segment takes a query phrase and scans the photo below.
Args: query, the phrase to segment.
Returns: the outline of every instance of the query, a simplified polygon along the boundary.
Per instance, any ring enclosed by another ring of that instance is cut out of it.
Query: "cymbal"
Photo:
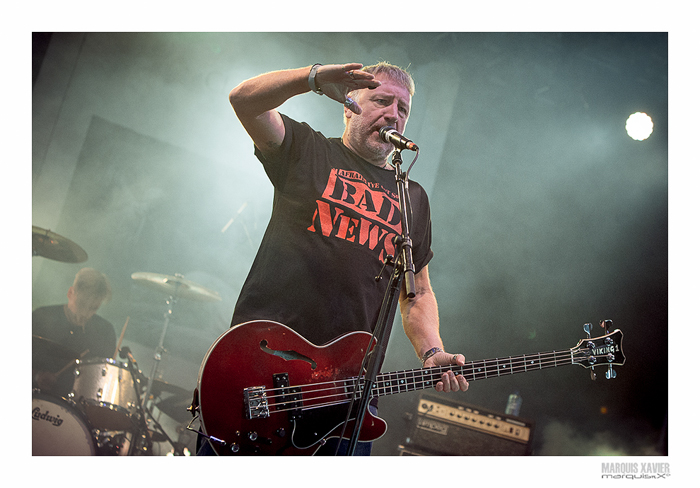
[[[154,380],[151,388],[151,392],[154,396],[158,396],[162,393],[170,393],[178,397],[183,397],[187,400],[192,393],[185,389],[161,380]]]
[[[197,301],[210,302],[216,302],[222,299],[218,292],[206,288],[196,283],[186,279],[181,275],[173,275],[175,276],[145,272],[137,272],[132,274],[132,279],[139,283],[162,292],[166,293],[170,296],[174,296]]]
[[[45,257],[57,261],[72,263],[78,263],[86,261],[88,257],[87,253],[77,244],[69,239],[48,230],[33,225],[32,230],[32,255]]]
[[[180,422],[186,422],[192,418],[192,414],[187,409],[191,404],[191,398],[186,398],[172,397],[157,403],[156,406],[161,411],[173,419]]]

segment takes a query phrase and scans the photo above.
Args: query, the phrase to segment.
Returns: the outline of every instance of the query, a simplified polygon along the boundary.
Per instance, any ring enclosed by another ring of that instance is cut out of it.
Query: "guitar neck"
[[[458,374],[462,374],[467,380],[471,381],[545,369],[559,366],[578,363],[572,349],[547,352],[518,356],[514,356],[468,362],[463,366],[443,366],[384,373],[377,375],[377,380],[373,388],[373,396],[383,396],[431,388],[440,380],[443,373],[451,370]]]

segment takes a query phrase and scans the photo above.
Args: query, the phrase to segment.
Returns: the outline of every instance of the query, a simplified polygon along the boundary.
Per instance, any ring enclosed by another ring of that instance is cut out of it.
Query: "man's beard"
[[[358,150],[364,151],[360,156],[367,159],[368,158],[372,164],[382,166],[386,160],[392,149],[388,144],[380,140],[378,134],[376,142],[373,135],[379,133],[370,127],[366,127],[358,118],[353,117],[348,122],[348,129],[353,146]]]

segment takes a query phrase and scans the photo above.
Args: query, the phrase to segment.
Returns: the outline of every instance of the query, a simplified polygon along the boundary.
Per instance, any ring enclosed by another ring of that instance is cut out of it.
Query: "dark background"
[[[179,273],[222,294],[223,301],[214,305],[178,300],[166,341],[167,352],[160,371],[162,378],[189,390],[195,386],[199,365],[210,344],[227,328],[233,306],[269,217],[272,190],[252,153],[252,145],[228,105],[227,92],[240,81],[265,71],[321,63],[358,61],[368,65],[383,59],[410,68],[418,86],[406,135],[421,145],[421,155],[410,176],[423,184],[431,197],[435,257],[429,268],[440,307],[442,335],[448,350],[465,354],[468,360],[568,349],[585,337],[582,324],[610,318],[623,331],[626,362],[614,380],[590,380],[588,371],[576,365],[477,382],[466,393],[452,394],[451,400],[503,412],[509,394],[518,391],[523,399],[520,415],[535,422],[535,455],[667,455],[668,449],[668,37],[666,33],[425,33],[34,33],[33,38],[32,224],[50,229],[79,243],[89,254],[88,262],[74,265],[33,258],[32,308],[63,301],[76,271],[85,265],[97,268],[109,275],[115,296],[100,312],[119,330],[130,316],[125,339],[146,372],[161,331],[166,298],[133,282],[132,272]],[[309,93],[284,104],[282,111],[333,137],[342,133],[341,107]],[[374,455],[395,455],[408,430],[404,414],[414,410],[419,392],[382,398],[380,414],[390,424],[387,435],[375,443]],[[420,365],[397,322],[384,371],[415,368]],[[654,119],[654,131],[647,141],[634,141],[624,133],[627,116],[641,110]]]

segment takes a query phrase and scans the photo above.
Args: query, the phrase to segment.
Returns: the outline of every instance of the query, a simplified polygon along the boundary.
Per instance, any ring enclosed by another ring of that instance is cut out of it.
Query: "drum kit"
[[[158,379],[158,367],[164,351],[163,345],[175,301],[179,298],[203,302],[216,302],[222,300],[218,293],[191,281],[178,274],[173,275],[140,272],[131,274],[137,284],[159,291],[169,297],[166,302],[169,306],[154,357],[155,361],[150,376],[146,377],[139,368],[128,347],[120,347],[129,319],[125,323],[113,358],[97,358],[83,359],[80,354],[46,338],[33,335],[33,368],[48,362],[64,366],[52,373],[57,377],[71,376],[67,393],[58,394],[34,388],[32,400],[32,455],[60,455],[91,456],[102,455],[129,456],[153,454],[153,442],[168,442],[172,447],[172,453],[176,455],[186,454],[186,446],[171,439],[154,414],[154,408],[178,422],[187,422],[187,407],[192,403],[192,392]],[[87,260],[87,254],[77,244],[55,233],[33,226],[33,256],[40,256],[64,262],[77,263]]]

